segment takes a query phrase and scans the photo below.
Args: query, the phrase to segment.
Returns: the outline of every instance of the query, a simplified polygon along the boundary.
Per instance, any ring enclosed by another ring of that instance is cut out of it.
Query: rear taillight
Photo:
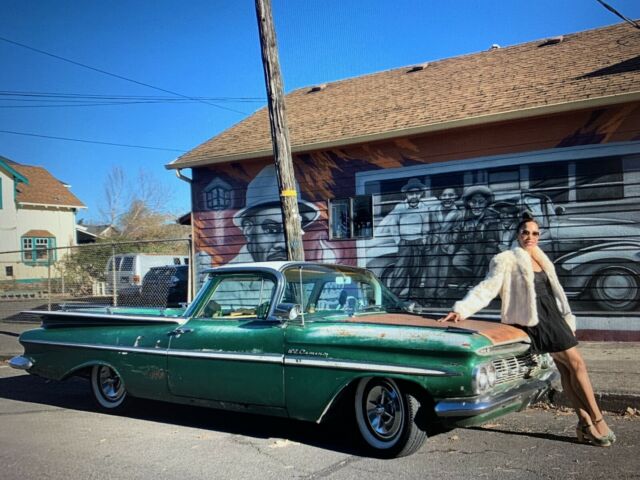
[[[140,285],[141,279],[139,275],[134,275],[133,278],[133,283],[137,285]]]

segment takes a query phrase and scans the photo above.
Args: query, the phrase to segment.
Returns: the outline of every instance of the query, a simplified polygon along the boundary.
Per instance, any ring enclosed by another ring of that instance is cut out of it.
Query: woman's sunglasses
[[[527,236],[539,237],[540,236],[540,232],[538,231],[529,231],[525,229],[520,232],[521,235],[526,237]]]

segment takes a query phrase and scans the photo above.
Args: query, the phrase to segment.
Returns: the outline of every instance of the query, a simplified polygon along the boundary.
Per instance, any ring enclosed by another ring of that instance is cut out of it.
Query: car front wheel
[[[96,365],[92,368],[91,375],[91,388],[94,398],[99,406],[105,409],[113,410],[124,408],[128,397],[124,382],[118,373],[110,367],[105,365]]]
[[[355,411],[356,421],[360,434],[366,445],[375,455],[385,457],[399,457],[411,454],[418,450],[426,439],[426,432],[416,424],[416,418],[420,405],[417,399],[409,393],[402,392],[394,380],[381,378],[369,378],[361,379],[357,387],[355,397]]]

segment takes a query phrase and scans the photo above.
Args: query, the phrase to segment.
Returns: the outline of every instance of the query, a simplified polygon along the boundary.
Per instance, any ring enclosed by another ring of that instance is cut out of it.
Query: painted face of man
[[[263,261],[270,261],[287,260],[286,248],[283,229],[281,209],[272,207],[257,211],[255,214],[244,219],[242,226],[243,233],[247,241],[247,248],[256,262]]]
[[[482,215],[488,203],[486,197],[480,193],[476,193],[468,200],[467,205],[471,212],[473,216],[477,217]]]
[[[408,205],[412,208],[416,208],[419,204],[422,196],[422,192],[418,190],[411,190],[406,192],[406,198]]]
[[[452,208],[454,206],[457,196],[454,190],[450,188],[446,188],[440,195],[439,199],[443,208],[448,209]]]

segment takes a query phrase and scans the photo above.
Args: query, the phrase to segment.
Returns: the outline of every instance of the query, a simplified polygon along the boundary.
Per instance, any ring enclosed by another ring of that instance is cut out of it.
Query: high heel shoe
[[[584,443],[591,444],[595,446],[603,447],[607,447],[611,446],[611,441],[607,436],[603,437],[599,437],[595,435],[591,432],[591,428],[593,428],[593,424],[584,424],[580,421],[576,427],[576,433],[577,439],[579,443]]]
[[[607,438],[610,442],[612,444],[616,442],[617,438],[614,432],[609,428],[608,431],[607,435],[603,438]],[[602,416],[601,418],[594,421],[593,422],[594,426],[595,425],[605,420]]]

